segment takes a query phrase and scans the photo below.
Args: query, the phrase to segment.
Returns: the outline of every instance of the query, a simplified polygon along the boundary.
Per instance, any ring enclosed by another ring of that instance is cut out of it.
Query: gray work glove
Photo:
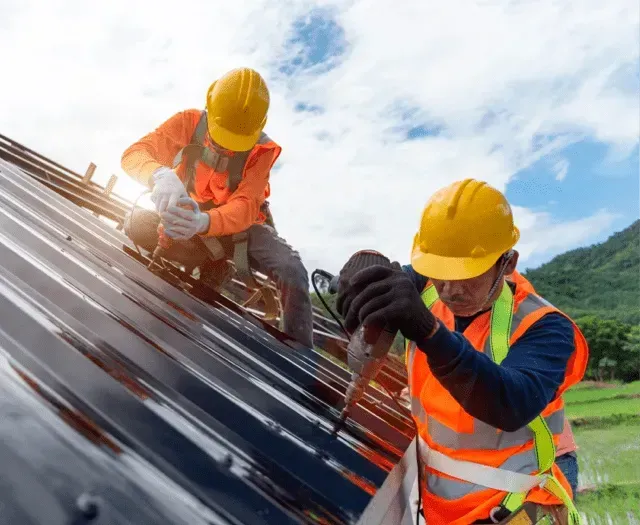
[[[361,324],[376,326],[385,326],[391,332],[400,331],[406,339],[416,342],[418,345],[433,335],[438,326],[437,320],[424,303],[411,278],[403,271],[398,263],[394,262],[392,267],[380,265],[371,266],[359,271],[348,281],[354,292],[354,297],[346,307],[345,324],[346,331],[353,331]]]
[[[351,286],[350,279],[361,270],[375,265],[390,266],[391,262],[386,256],[374,250],[360,250],[352,255],[340,271],[339,275],[336,307],[338,312],[343,318],[346,317],[351,302],[355,297],[359,291]]]
[[[168,208],[176,205],[177,201],[182,197],[189,197],[183,183],[179,178],[175,171],[166,167],[161,167],[154,172],[152,176],[153,183],[153,190],[150,198],[154,204],[158,213],[163,213]]]
[[[210,221],[210,215],[200,210],[197,203],[191,198],[187,197],[182,197],[177,201],[176,206],[169,207],[161,216],[165,229],[165,234],[169,237],[175,240],[187,240],[198,234],[206,233],[209,229]]]

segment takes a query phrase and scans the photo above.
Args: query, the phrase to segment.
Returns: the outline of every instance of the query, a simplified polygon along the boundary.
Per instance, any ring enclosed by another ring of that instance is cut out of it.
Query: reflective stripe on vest
[[[430,448],[423,439],[419,437],[420,456],[423,462],[433,468],[448,475],[467,480],[463,481],[454,480],[440,476],[429,471],[426,472],[426,481],[431,493],[442,494],[445,499],[455,500],[472,493],[490,488],[508,492],[525,492],[541,484],[544,478],[538,476],[521,473],[527,471],[531,472],[537,468],[537,458],[530,451],[513,455],[497,468],[473,462],[457,460]]]
[[[562,433],[564,421],[564,410],[559,410],[545,418],[539,416],[529,425],[514,432],[504,432],[474,418],[474,433],[457,433],[426,413],[423,406],[410,385],[411,405],[413,415],[421,424],[426,426],[430,438],[436,443],[450,449],[500,450],[525,445],[533,439],[534,448],[513,455],[497,469],[490,467],[483,470],[486,474],[494,470],[495,477],[507,476],[511,473],[529,475],[536,471],[545,472],[551,468],[555,459],[555,448],[552,435]],[[509,285],[505,282],[502,290],[491,311],[490,330],[483,351],[499,365],[508,353],[510,337],[526,317],[537,309],[549,305],[544,300],[530,294],[520,304],[514,313],[514,299]],[[454,500],[476,491],[492,488],[496,481],[490,475],[480,483],[469,481],[452,480],[425,470],[426,485],[432,493],[445,499]],[[424,304],[431,308],[438,299],[437,290],[430,284],[422,294]],[[414,343],[408,343],[408,357],[411,368],[417,351]],[[440,471],[446,474],[464,480],[464,468],[456,473]],[[428,455],[421,458],[426,466],[430,466]],[[508,492],[520,492],[514,484],[514,489]],[[450,457],[450,462],[458,462]]]

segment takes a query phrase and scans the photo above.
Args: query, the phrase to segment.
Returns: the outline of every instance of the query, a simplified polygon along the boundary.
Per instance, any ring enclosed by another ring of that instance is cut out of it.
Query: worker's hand
[[[339,314],[344,318],[348,310],[350,304],[358,291],[351,286],[350,281],[353,276],[362,269],[376,265],[391,266],[391,262],[385,255],[373,250],[361,250],[352,255],[340,271],[339,276],[336,303],[336,307]]]
[[[368,267],[354,274],[348,282],[354,296],[347,308],[345,319],[345,328],[352,333],[361,324],[382,327],[386,326],[389,331],[399,331],[408,339],[418,343],[432,336],[437,327],[436,319],[423,302],[410,277],[403,271],[398,263],[394,262],[391,268],[379,265]]]
[[[179,198],[188,196],[183,183],[172,169],[162,167],[155,171],[152,178],[154,183],[152,193],[150,197],[155,206],[158,213],[163,213],[170,207],[175,206]]]
[[[178,200],[175,206],[169,207],[161,216],[165,229],[165,234],[169,237],[176,240],[187,240],[198,234],[204,233],[208,231],[210,223],[210,219],[209,214],[200,210],[197,203],[192,199],[188,197],[183,197]]]

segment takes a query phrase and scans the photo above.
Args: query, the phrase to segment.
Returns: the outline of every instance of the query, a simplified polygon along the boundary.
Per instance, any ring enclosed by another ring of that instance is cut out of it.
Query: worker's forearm
[[[140,143],[136,143],[135,148],[133,146],[127,149],[122,156],[121,163],[122,169],[130,176],[142,184],[149,186],[151,185],[152,175],[154,171],[164,165],[158,162],[152,153]]]
[[[201,114],[200,110],[187,110],[175,114],[165,121],[156,129],[146,135],[126,149],[121,158],[121,164],[124,171],[139,182],[151,187],[152,173],[162,166],[171,168],[176,155],[189,141]]]
[[[515,343],[501,365],[497,365],[485,354],[474,349],[462,334],[450,331],[442,325],[431,339],[421,344],[420,349],[426,353],[430,368],[439,381],[469,414],[490,425],[505,431],[514,431],[524,426],[540,414],[554,396],[564,376],[564,370],[573,349],[573,340],[567,340],[567,325],[563,324],[556,331],[546,342],[532,331],[532,336]]]

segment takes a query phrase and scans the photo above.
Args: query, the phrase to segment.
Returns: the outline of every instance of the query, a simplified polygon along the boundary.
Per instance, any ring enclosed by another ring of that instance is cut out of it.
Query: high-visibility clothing
[[[588,358],[587,342],[574,322],[574,351],[569,361],[564,379],[555,397],[535,420],[515,432],[505,432],[470,416],[440,383],[431,371],[425,354],[412,342],[407,342],[407,362],[412,415],[418,427],[422,478],[422,503],[428,525],[467,524],[488,517],[491,511],[502,504],[512,511],[524,501],[550,505],[564,503],[573,511],[573,519],[579,519],[570,499],[571,489],[560,469],[555,464],[555,450],[565,422],[563,392],[583,378]],[[491,310],[478,316],[462,334],[476,350],[486,354],[499,364],[506,356],[510,347],[541,317],[553,311],[565,315],[536,294],[528,281],[515,271],[508,279],[515,285],[515,294],[506,282]],[[422,294],[424,303],[447,329],[453,330],[455,321],[452,313],[439,298],[434,286],[429,281]],[[544,489],[538,486],[544,479],[546,484]]]
[[[234,165],[233,158],[244,153],[227,151],[222,155],[229,158],[229,162],[219,162],[212,167],[204,162],[197,162],[191,195],[198,203],[211,203],[217,207],[206,211],[210,216],[210,228],[205,235],[220,237],[245,231],[253,224],[260,224],[266,220],[266,216],[260,209],[270,194],[269,178],[271,169],[281,152],[281,146],[270,140],[264,143],[258,143],[251,149],[242,165],[242,180],[234,192],[229,187],[229,166]],[[193,109],[176,113],[157,128],[126,149],[122,157],[122,169],[143,184],[150,185],[153,172],[161,166],[172,167],[176,157],[191,141],[202,115],[202,110]],[[181,180],[186,181],[187,162],[182,162],[177,166],[176,171]],[[204,146],[213,147],[210,139],[207,135]]]

